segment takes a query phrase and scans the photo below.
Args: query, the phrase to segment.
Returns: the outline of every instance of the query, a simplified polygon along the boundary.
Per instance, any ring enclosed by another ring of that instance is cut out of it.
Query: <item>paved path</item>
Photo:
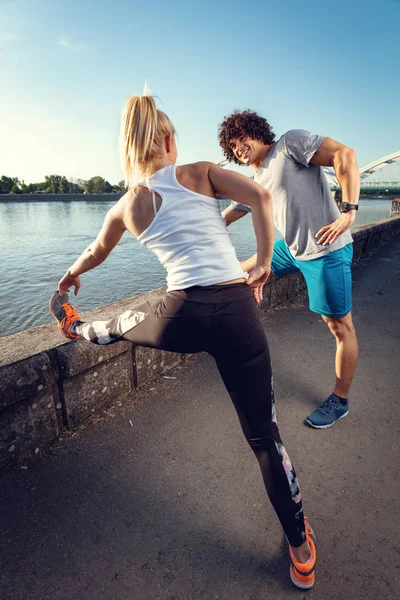
[[[0,479],[1,539],[0,600],[255,600],[301,598],[328,600],[389,599],[400,598],[399,498],[400,494],[399,430],[400,292],[400,241],[384,247],[355,267],[355,320],[362,352],[353,391],[349,416],[329,430],[315,431],[303,425],[303,418],[331,392],[335,344],[322,321],[301,305],[275,311],[265,322],[274,365],[278,413],[282,436],[296,467],[302,489],[306,513],[311,517],[318,536],[318,578],[314,589],[305,594],[292,586],[288,576],[288,556],[281,529],[266,498],[256,462],[241,434],[234,412],[211,359],[202,355],[170,374],[177,379],[165,379],[141,393],[132,404],[112,410],[107,418],[66,437],[23,469],[7,473]]]

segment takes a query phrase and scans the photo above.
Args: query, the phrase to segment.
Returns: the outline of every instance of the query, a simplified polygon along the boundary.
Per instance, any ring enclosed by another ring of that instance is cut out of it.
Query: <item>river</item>
[[[57,287],[57,283],[68,267],[97,235],[107,211],[114,202],[92,200],[87,202],[59,201],[30,202],[18,201],[0,203],[0,237],[2,241],[0,249],[0,338],[22,330],[48,322],[53,319],[48,311],[48,300]],[[117,301],[165,285],[165,273],[154,255],[136,241],[127,232],[104,264],[82,276],[82,286],[78,297],[79,310],[83,312],[92,308]],[[230,233],[240,259],[250,256],[255,250],[255,239],[252,227],[251,217],[247,216],[230,227]],[[356,223],[360,225],[389,217],[391,200],[361,200]]]

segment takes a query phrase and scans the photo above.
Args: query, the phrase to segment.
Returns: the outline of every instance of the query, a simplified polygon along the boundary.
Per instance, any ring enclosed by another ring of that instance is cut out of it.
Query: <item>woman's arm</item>
[[[255,289],[254,293],[257,301],[261,300],[261,290],[270,273],[274,241],[274,230],[272,206],[272,199],[270,193],[254,181],[238,173],[225,170],[213,163],[209,163],[209,178],[216,192],[233,200],[240,203],[245,197],[246,205],[251,206],[253,223],[257,244],[257,256],[256,263],[249,276],[248,283]]]
[[[95,241],[91,244],[88,247],[68,270],[59,283],[58,289],[60,293],[68,291],[70,287],[74,287],[74,294],[77,295],[80,287],[80,275],[96,267],[106,259],[114,247],[117,245],[126,229],[123,220],[123,210],[119,202],[107,213],[102,227]]]

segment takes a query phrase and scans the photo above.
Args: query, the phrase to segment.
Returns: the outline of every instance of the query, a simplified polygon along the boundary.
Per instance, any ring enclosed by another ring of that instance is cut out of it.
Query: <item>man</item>
[[[271,270],[278,277],[301,270],[307,283],[310,310],[321,315],[336,339],[337,346],[335,363],[336,381],[333,391],[320,407],[305,419],[308,424],[316,428],[327,428],[349,413],[348,395],[358,359],[358,344],[352,320],[351,282],[352,238],[349,229],[355,220],[360,188],[360,181],[355,152],[351,149],[331,139],[302,130],[287,131],[277,142],[271,127],[265,118],[250,110],[236,111],[224,119],[219,129],[219,142],[228,161],[251,166],[256,172],[253,178],[271,192],[273,200],[274,222],[284,239],[275,242]],[[322,166],[333,167],[342,190],[342,204],[340,213],[323,172]],[[223,213],[227,225],[241,218],[251,210],[248,206],[233,202]],[[242,263],[244,271],[250,271],[255,264],[255,255]]]

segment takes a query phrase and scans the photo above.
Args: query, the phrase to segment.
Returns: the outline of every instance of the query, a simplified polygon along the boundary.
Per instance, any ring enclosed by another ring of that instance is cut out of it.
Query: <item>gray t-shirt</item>
[[[329,246],[317,245],[315,235],[323,226],[328,225],[337,219],[340,213],[321,167],[309,162],[325,138],[304,130],[291,130],[284,134],[278,141],[274,143],[262,165],[252,178],[272,194],[275,225],[283,237],[293,257],[299,260],[312,260],[339,249],[352,242],[352,237],[348,230]],[[232,202],[233,210],[250,212],[251,208],[244,204]]]

